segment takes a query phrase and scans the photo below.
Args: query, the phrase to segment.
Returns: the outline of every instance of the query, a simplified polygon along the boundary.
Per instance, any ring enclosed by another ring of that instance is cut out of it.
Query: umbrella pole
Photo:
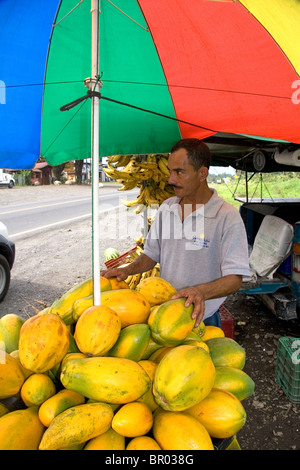
[[[100,238],[99,215],[99,96],[92,96],[92,140],[91,145],[92,167],[92,219],[93,233],[92,242],[93,248],[92,252],[93,262],[93,303],[97,306],[101,304],[100,273]],[[100,88],[99,75],[99,26],[100,0],[91,0],[92,30],[92,73],[91,75],[94,91],[99,92]]]

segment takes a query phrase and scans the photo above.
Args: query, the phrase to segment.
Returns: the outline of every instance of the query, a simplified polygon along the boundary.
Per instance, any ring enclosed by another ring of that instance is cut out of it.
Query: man
[[[243,276],[249,276],[248,249],[245,227],[239,213],[234,207],[218,197],[217,192],[208,187],[207,180],[211,158],[210,152],[206,144],[197,139],[182,139],[173,146],[168,161],[168,167],[170,172],[169,183],[173,186],[176,196],[168,199],[160,206],[146,240],[143,253],[131,264],[123,268],[112,268],[100,274],[107,277],[116,277],[120,280],[126,279],[129,275],[147,271],[153,268],[156,263],[160,263],[160,275],[174,286],[177,291],[173,298],[186,297],[186,306],[194,304],[193,316],[196,327],[203,320],[206,325],[221,326],[219,308],[229,294],[235,293],[241,285]]]

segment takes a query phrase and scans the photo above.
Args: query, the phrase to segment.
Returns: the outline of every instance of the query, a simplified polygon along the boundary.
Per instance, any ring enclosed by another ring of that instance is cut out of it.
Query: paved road
[[[69,222],[91,217],[92,209],[92,197],[90,189],[81,191],[76,194],[68,189],[65,190],[56,188],[53,193],[49,192],[48,195],[39,188],[29,188],[35,190],[35,193],[24,188],[14,188],[0,194],[0,219],[8,227],[9,238],[15,239],[38,231],[45,230],[51,227]],[[99,191],[99,210],[100,214],[117,208],[122,206],[121,198],[127,198],[131,199],[137,196],[137,191],[123,192],[119,192],[114,187]],[[23,190],[23,199],[20,203],[20,197],[16,198],[15,192],[19,190],[18,197]],[[2,196],[6,196],[6,201],[6,205],[2,204],[5,200]],[[11,201],[7,201],[7,197],[11,197]],[[14,197],[16,201],[14,204]]]

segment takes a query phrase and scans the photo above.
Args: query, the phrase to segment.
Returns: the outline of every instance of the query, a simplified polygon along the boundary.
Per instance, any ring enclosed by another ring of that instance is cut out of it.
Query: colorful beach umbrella
[[[99,156],[115,154],[138,154],[168,152],[174,142],[183,137],[205,138],[211,146],[216,164],[231,164],[256,148],[287,150],[295,151],[300,145],[300,2],[296,0],[163,0],[100,0],[99,65],[101,97],[99,107]],[[91,0],[18,0],[0,0],[0,167],[13,168],[31,168],[41,154],[52,166],[70,160],[90,157],[91,127],[90,99],[84,100],[68,111],[60,111],[61,107],[86,95],[85,79],[91,76]]]
[[[93,158],[93,227],[97,232],[98,200],[98,158],[116,154],[166,153],[179,138],[194,137],[206,140],[211,147],[214,165],[242,166],[248,161],[263,169],[265,156],[276,167],[278,160],[280,169],[300,166],[298,151],[300,143],[300,2],[296,0],[180,0],[100,0],[70,0],[0,0],[0,168],[31,169],[41,155],[49,164],[55,165],[71,160]],[[98,233],[93,236],[94,282],[99,278]]]

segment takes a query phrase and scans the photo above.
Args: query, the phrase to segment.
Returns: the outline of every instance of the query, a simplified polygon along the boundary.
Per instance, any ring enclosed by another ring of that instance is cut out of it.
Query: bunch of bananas
[[[159,277],[160,273],[160,265],[158,262],[154,267],[154,268],[146,272],[132,275],[128,276],[125,281],[128,285],[130,289],[135,289],[141,280],[145,278],[154,276]],[[142,235],[136,239],[137,249],[129,254],[124,263],[120,267],[124,267],[135,260],[143,252],[144,244],[144,238]]]
[[[129,201],[122,199],[122,203],[128,207],[133,207],[135,213],[140,213],[147,207],[160,205],[163,201],[175,194],[173,188],[168,183],[169,175],[169,171],[167,166],[168,162],[168,154],[149,154],[145,156],[125,155],[115,155],[108,157],[107,166],[104,170],[108,177],[117,181],[122,186],[117,190],[121,191],[130,190],[136,188],[140,189],[138,197],[133,200]]]

